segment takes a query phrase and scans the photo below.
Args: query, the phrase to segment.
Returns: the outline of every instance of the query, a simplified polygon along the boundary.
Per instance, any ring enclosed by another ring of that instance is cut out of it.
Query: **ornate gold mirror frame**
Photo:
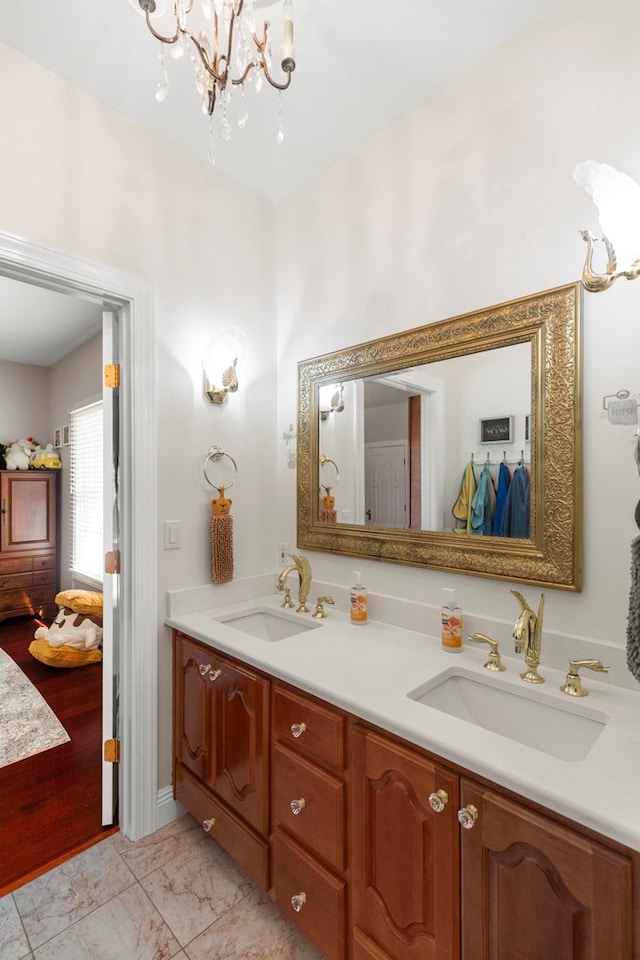
[[[335,553],[577,591],[581,589],[582,521],[582,460],[581,427],[582,397],[581,354],[581,293],[579,283],[575,283],[300,362],[298,373],[297,547]],[[319,513],[319,390],[324,384],[353,380],[524,342],[531,344],[531,491],[530,540],[445,532],[376,527],[320,522]]]

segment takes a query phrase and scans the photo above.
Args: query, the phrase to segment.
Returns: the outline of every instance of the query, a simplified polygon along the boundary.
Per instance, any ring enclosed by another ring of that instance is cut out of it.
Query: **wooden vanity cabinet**
[[[56,526],[56,493],[57,473],[53,471],[28,470],[24,471],[0,471],[0,621],[14,616],[35,615],[52,619],[58,614],[55,599],[57,587]]]
[[[640,957],[638,867],[640,856],[581,827],[470,775],[397,737],[175,632],[174,637],[174,794],[249,874],[268,890],[281,911],[313,941],[328,960],[631,960]],[[467,811],[468,830],[457,821],[460,810]]]
[[[268,831],[269,827],[269,680],[251,669],[176,631],[174,637],[174,795],[202,823],[205,830],[210,833],[265,890],[270,884]]]
[[[343,960],[346,955],[347,901],[346,897],[348,776],[346,766],[347,717],[341,712],[305,694],[274,682],[272,686],[272,807],[273,897],[282,912],[302,930],[322,951],[327,960]]]
[[[352,907],[354,957],[396,960],[453,960],[459,956],[459,832],[456,814],[458,807],[458,777],[449,770],[418,752],[378,732],[355,724],[353,730],[353,781],[352,842],[353,852]],[[435,794],[444,807],[439,814],[433,810],[428,799]]]
[[[461,830],[462,926],[462,960],[492,960],[499,957],[527,960],[633,960],[633,940],[632,859],[561,824],[468,779],[461,778],[461,805],[472,804],[479,812],[472,829]]]

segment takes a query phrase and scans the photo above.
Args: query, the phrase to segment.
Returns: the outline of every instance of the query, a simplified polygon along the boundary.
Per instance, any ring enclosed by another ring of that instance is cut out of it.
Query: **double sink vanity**
[[[640,955],[639,908],[636,877],[640,876],[639,764],[640,716],[637,694],[587,673],[583,681],[589,697],[571,697],[560,691],[567,673],[541,666],[545,684],[522,682],[523,660],[503,648],[504,672],[486,670],[487,649],[468,645],[456,656],[442,650],[437,638],[374,620],[356,630],[345,613],[332,606],[318,619],[282,607],[282,596],[270,594],[169,617],[174,634],[174,795],[320,949],[327,960],[482,960],[500,957],[524,960],[629,960]]]

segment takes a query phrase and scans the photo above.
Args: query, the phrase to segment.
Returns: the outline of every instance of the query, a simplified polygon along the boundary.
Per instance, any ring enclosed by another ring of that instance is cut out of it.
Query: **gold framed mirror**
[[[297,544],[304,548],[577,591],[581,589],[582,522],[582,460],[581,287],[575,283],[300,362],[298,379]],[[485,466],[495,486],[502,461],[508,467],[511,480],[520,467],[526,472],[528,502],[526,524],[507,529],[461,522],[454,514],[471,465],[477,489]],[[407,425],[403,439],[383,432],[392,420],[392,406],[400,406],[394,422]],[[394,462],[401,463],[404,442],[405,478],[396,481]],[[369,466],[380,460],[379,446],[385,447],[382,468]],[[370,437],[389,436],[385,443]]]

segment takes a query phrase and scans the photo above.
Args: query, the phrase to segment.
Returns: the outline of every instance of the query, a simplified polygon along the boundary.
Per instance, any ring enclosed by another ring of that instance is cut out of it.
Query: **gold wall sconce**
[[[582,285],[588,292],[599,292],[607,289],[619,278],[634,279],[640,276],[640,186],[629,176],[609,165],[591,161],[577,163],[574,172],[574,181],[586,190],[598,209],[600,226],[603,237],[594,237],[589,230],[579,231],[587,244],[587,252],[582,277]],[[597,273],[593,268],[594,243],[603,242],[606,252],[606,264],[604,272]]]
[[[343,387],[343,383],[337,384],[333,383],[322,386],[319,390],[319,407],[320,417],[322,421],[326,421],[331,413],[336,413],[344,411]]]
[[[248,343],[245,334],[237,328],[231,328],[218,331],[204,351],[203,364],[204,394],[210,404],[223,404],[228,393],[234,393],[238,390],[237,363],[247,355]]]

